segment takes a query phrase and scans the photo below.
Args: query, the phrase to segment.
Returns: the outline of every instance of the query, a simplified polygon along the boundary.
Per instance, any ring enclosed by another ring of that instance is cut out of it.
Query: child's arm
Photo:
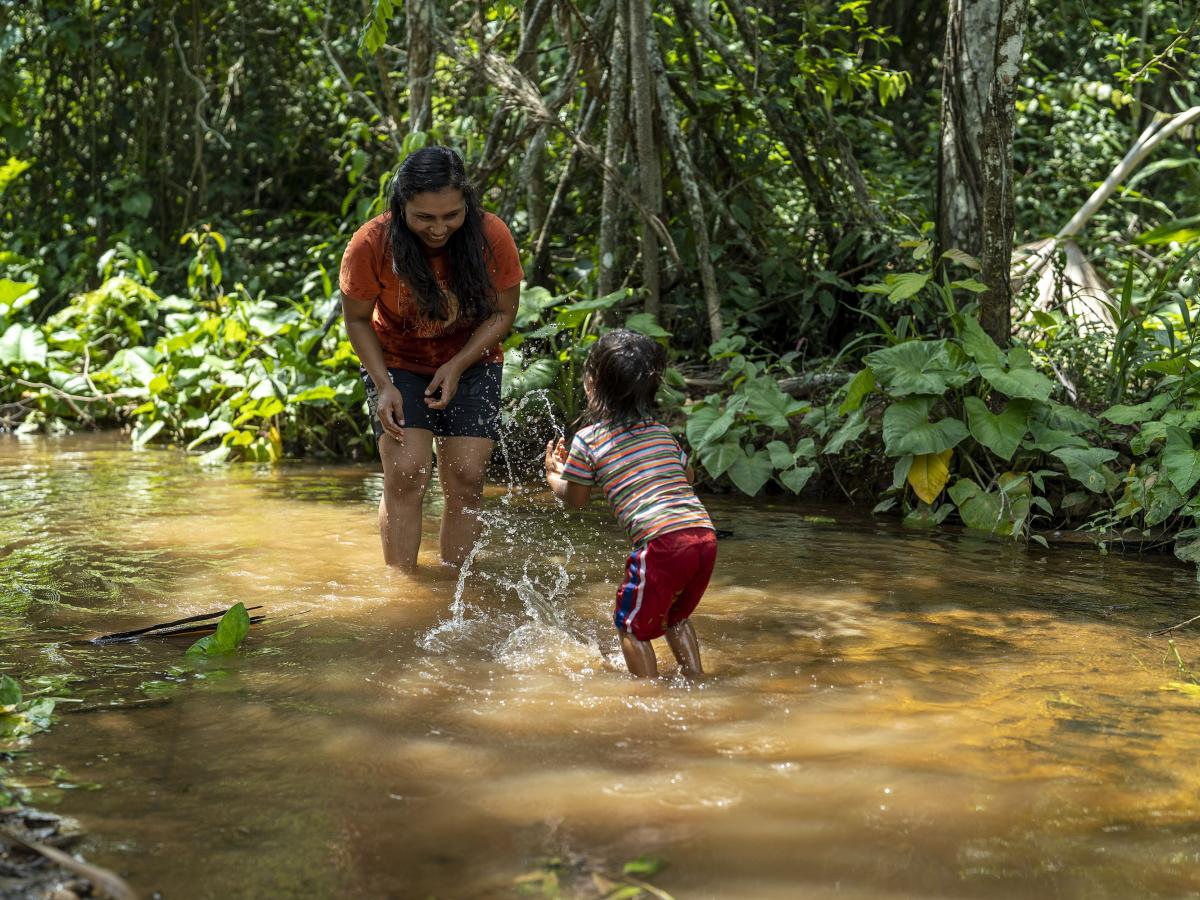
[[[551,441],[547,444],[545,458],[546,479],[548,485],[558,498],[563,500],[567,508],[578,509],[587,505],[591,490],[589,486],[568,481],[561,476],[568,451],[563,441],[560,438],[557,442]]]

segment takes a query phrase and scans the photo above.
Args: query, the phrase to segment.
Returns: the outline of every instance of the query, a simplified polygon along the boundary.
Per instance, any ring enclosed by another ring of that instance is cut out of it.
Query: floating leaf
[[[22,700],[22,692],[19,683],[11,677],[6,675],[0,675],[0,711],[8,711],[16,707]]]
[[[230,653],[237,649],[247,635],[250,625],[250,618],[243,602],[238,602],[223,615],[214,634],[205,636],[196,642],[185,652],[189,655],[200,655],[209,656]]]
[[[644,855],[624,863],[623,874],[645,877],[653,876],[663,869],[665,863],[659,858]]]

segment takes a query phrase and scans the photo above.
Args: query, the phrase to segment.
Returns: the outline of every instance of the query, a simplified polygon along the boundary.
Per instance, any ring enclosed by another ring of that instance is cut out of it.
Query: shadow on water
[[[413,579],[382,569],[374,529],[380,477],[371,465],[205,470],[177,452],[133,452],[111,439],[18,442],[0,439],[0,624],[19,628],[0,648],[0,668],[23,677],[70,673],[89,714],[69,714],[35,746],[61,773],[41,776],[40,795],[86,823],[89,858],[126,874],[142,891],[181,897],[514,896],[513,879],[556,857],[565,896],[597,896],[588,876],[647,853],[669,863],[655,883],[679,897],[1179,897],[1200,893],[1199,780],[1191,763],[1200,738],[1195,695],[1153,629],[1194,615],[1195,577],[1188,569],[1155,559],[1104,557],[1075,549],[1046,552],[961,535],[912,532],[847,511],[709,498],[716,520],[736,536],[721,543],[716,577],[695,619],[710,676],[695,685],[669,675],[657,684],[627,678],[608,616],[627,546],[601,506],[568,516],[539,491],[488,488],[484,538],[464,577],[435,565],[437,497],[426,516],[422,575]],[[182,641],[93,648],[68,639],[209,611],[237,601],[266,605],[269,617],[234,658],[184,665]],[[1200,658],[1196,637],[1180,631],[1176,643],[1185,662]]]

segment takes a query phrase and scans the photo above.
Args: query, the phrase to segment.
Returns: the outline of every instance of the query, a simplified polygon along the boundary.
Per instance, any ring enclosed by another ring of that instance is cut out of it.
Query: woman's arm
[[[497,311],[476,328],[462,350],[435,372],[426,391],[426,403],[432,409],[444,409],[453,398],[462,372],[485,357],[495,345],[504,339],[510,331],[518,309],[520,285],[501,291],[497,298]],[[440,388],[440,396],[435,396]]]
[[[342,308],[348,337],[360,361],[376,387],[379,399],[378,414],[385,433],[402,442],[404,420],[402,396],[392,383],[388,372],[379,340],[371,321],[376,301],[352,300],[343,295]]]

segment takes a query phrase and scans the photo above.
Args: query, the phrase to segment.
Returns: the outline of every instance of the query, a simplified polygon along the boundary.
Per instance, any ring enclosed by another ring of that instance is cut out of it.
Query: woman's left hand
[[[425,402],[430,409],[446,409],[456,393],[462,370],[458,364],[453,361],[449,361],[436,370],[425,392]]]

